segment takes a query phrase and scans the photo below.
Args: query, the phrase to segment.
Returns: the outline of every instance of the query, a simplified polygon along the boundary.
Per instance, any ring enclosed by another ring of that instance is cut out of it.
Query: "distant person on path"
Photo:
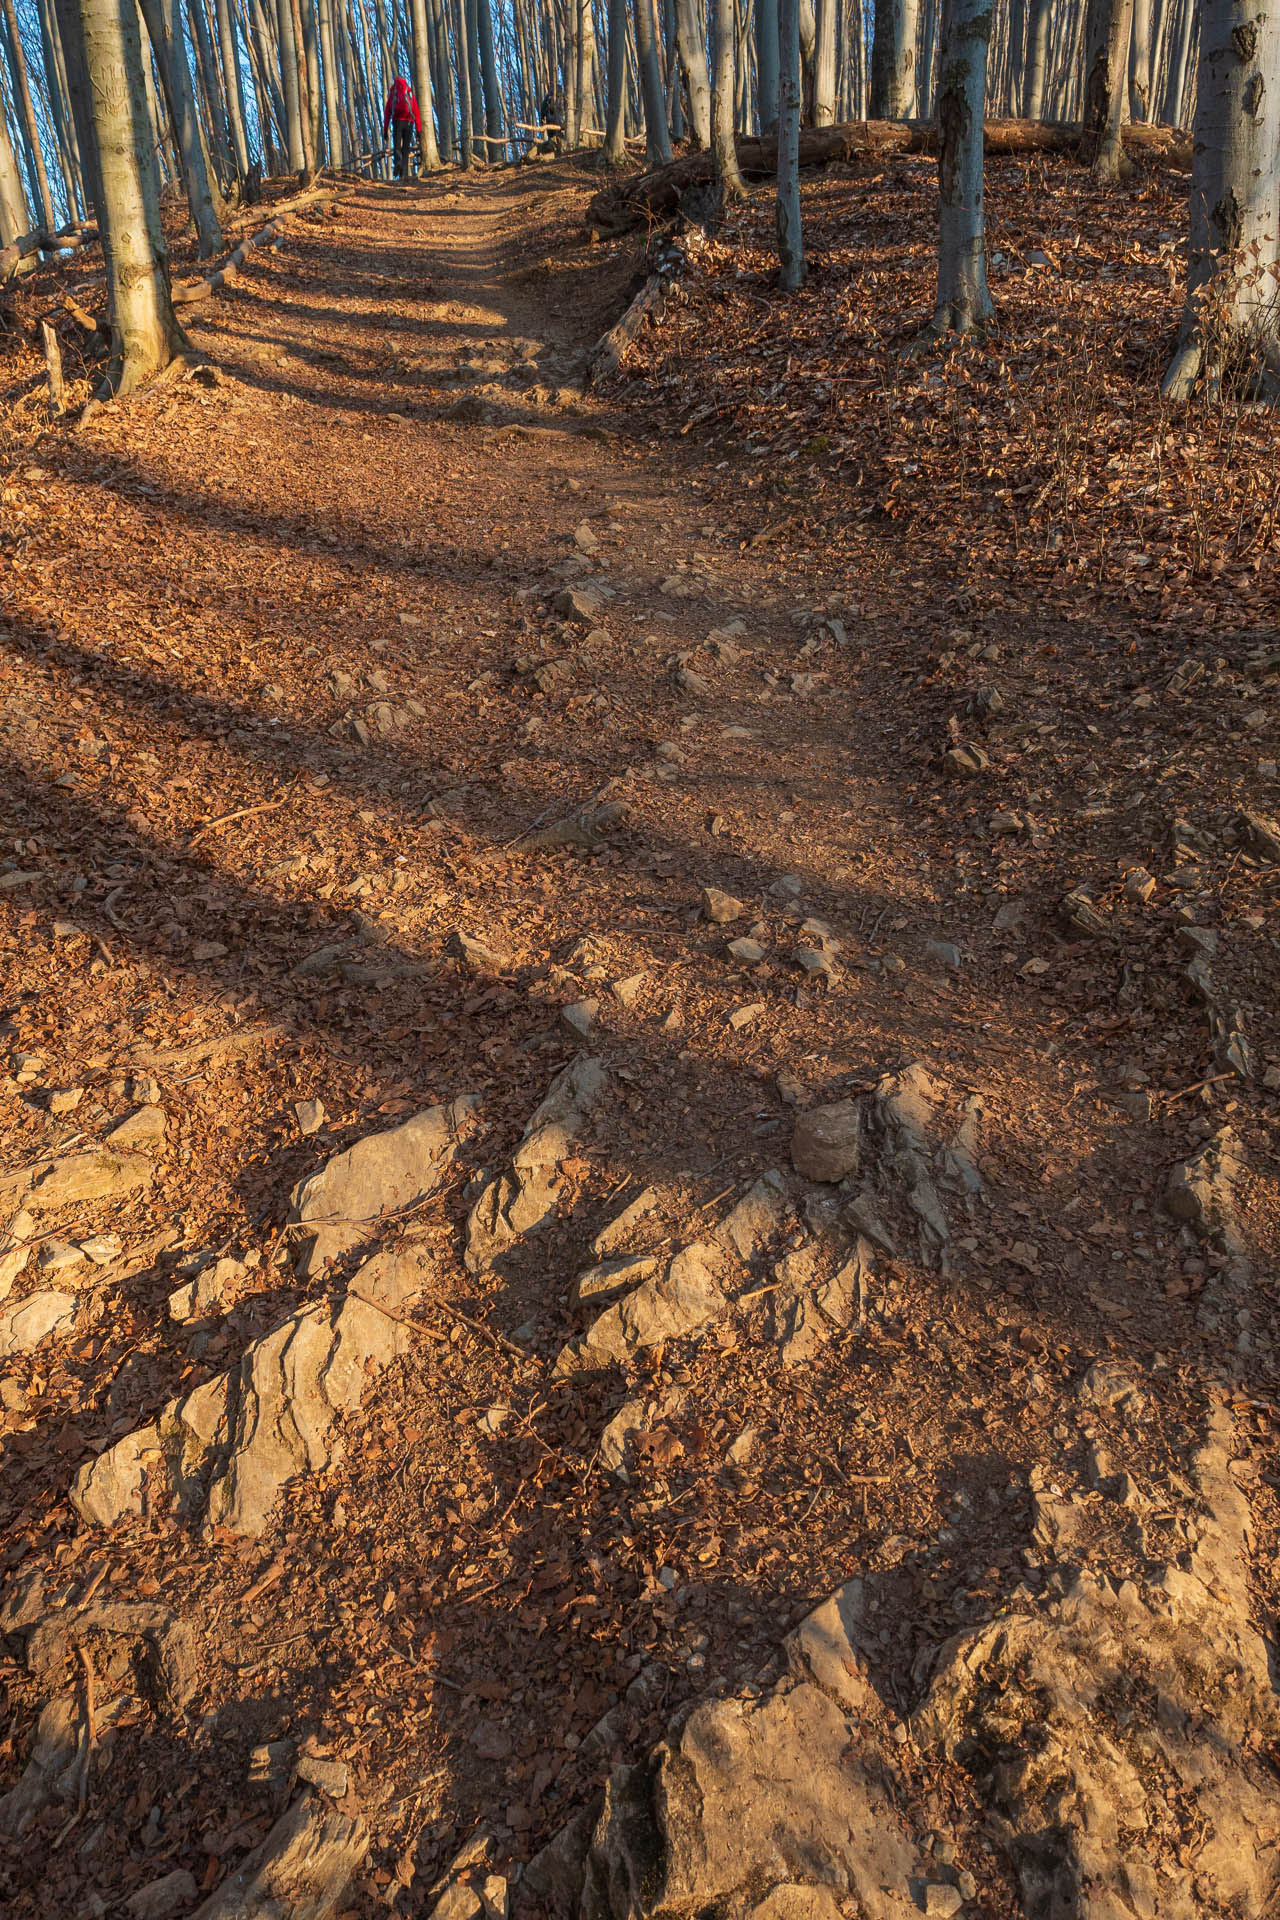
[[[399,179],[407,178],[411,150],[415,136],[421,140],[421,120],[419,106],[413,91],[405,78],[397,76],[388,95],[384,112],[384,141],[389,128],[393,128],[393,147],[395,176]]]

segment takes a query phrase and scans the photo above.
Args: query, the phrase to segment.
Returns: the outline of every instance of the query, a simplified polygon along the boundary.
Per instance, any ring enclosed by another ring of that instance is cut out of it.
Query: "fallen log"
[[[97,225],[77,223],[53,232],[43,229],[19,237],[0,251],[0,285],[14,278],[32,272],[42,263],[30,257],[42,253],[73,252],[98,239]]]
[[[175,308],[200,303],[234,280],[249,252],[278,238],[278,222],[285,217],[321,200],[334,201],[337,197],[332,187],[323,187],[299,196],[275,209],[268,224],[239,243],[220,267],[198,281],[173,285],[172,298]]]
[[[588,381],[596,385],[618,371],[626,349],[632,344],[647,318],[656,325],[662,318],[669,289],[692,257],[706,246],[706,233],[700,229],[693,228],[672,242],[662,243],[651,263],[652,270],[618,321],[599,340],[588,356]]]
[[[712,177],[712,156],[705,151],[690,153],[664,166],[601,189],[590,201],[587,224],[614,230],[668,217],[678,210],[682,193]],[[800,137],[800,167],[818,168],[842,162],[873,161],[895,154],[928,154],[936,151],[936,128],[927,121],[867,121],[803,130]],[[1069,153],[1078,145],[1081,130],[1074,124],[1005,119],[985,123],[985,149],[988,154]],[[1132,124],[1122,130],[1127,151],[1166,157],[1172,164],[1190,168],[1192,143],[1179,129]],[[777,139],[737,136],[736,145],[740,168],[749,177],[764,178],[776,173]]]

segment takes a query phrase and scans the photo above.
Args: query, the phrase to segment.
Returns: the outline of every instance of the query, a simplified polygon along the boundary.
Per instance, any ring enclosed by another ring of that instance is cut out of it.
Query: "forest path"
[[[1030,1483],[1045,1472],[1086,1500],[1108,1565],[1126,1566],[1126,1514],[1098,1517],[1076,1389],[1099,1356],[1158,1390],[1160,1413],[1138,1432],[1108,1407],[1088,1417],[1120,1468],[1152,1486],[1185,1461],[1221,1336],[1212,1275],[1157,1210],[1185,1111],[1152,1144],[1148,1077],[1102,1082],[1089,1037],[1122,988],[1110,943],[1064,940],[1049,861],[1033,898],[988,866],[987,808],[939,790],[946,707],[928,740],[906,723],[932,662],[896,642],[907,614],[953,634],[952,582],[920,583],[905,551],[895,597],[869,609],[861,579],[776,557],[749,452],[738,453],[740,524],[729,525],[701,448],[578,388],[585,350],[620,311],[635,260],[573,239],[592,182],[552,168],[352,190],[334,218],[304,217],[191,327],[227,378],[145,394],[8,473],[1,745],[13,872],[0,877],[11,1060],[0,1108],[11,1165],[99,1141],[133,1109],[162,1109],[168,1130],[146,1193],[68,1211],[59,1232],[120,1236],[66,1329],[16,1361],[2,1416],[20,1440],[0,1461],[0,1516],[25,1564],[64,1582],[105,1564],[114,1592],[161,1598],[196,1624],[201,1738],[148,1719],[123,1729],[112,1771],[95,1776],[96,1851],[14,1855],[9,1913],[32,1920],[120,1898],[160,1870],[148,1849],[217,1879],[264,1832],[273,1800],[249,1755],[265,1741],[310,1738],[348,1763],[374,1842],[350,1910],[371,1918],[409,1881],[408,1911],[479,1822],[506,1859],[526,1857],[686,1700],[750,1680],[813,1600],[875,1565],[882,1618],[865,1642],[874,1684],[899,1713],[915,1698],[913,1672],[960,1623],[1000,1612],[1032,1563]],[[281,1233],[293,1184],[356,1140],[464,1091],[481,1096],[478,1161],[497,1169],[584,1034],[610,1089],[563,1171],[562,1218],[499,1270],[464,1271],[462,1176],[424,1214],[439,1293],[529,1355],[435,1319],[341,1424],[344,1453],[287,1489],[261,1540],[212,1539],[159,1508],[106,1536],[75,1521],[66,1497],[76,1470],[326,1291],[290,1269]],[[797,1108],[858,1099],[916,1059],[933,1077],[928,1119],[951,1241],[944,1272],[878,1133],[861,1151],[876,1247],[866,1323],[798,1331],[766,1263],[709,1338],[654,1347],[629,1370],[557,1381],[555,1355],[584,1322],[570,1289],[612,1207],[651,1187],[657,1250],[700,1236],[770,1167],[787,1176],[786,1246],[826,1247],[836,1189],[791,1177]],[[171,1317],[177,1266],[225,1250],[244,1262],[202,1323]],[[634,1399],[649,1435],[625,1482],[600,1469],[602,1431]],[[622,810],[595,846],[518,843],[606,797]],[[950,642],[994,676],[1033,607]],[[1051,742],[1049,673],[1038,657],[1019,696]],[[987,1914],[1012,1910],[1003,1867],[973,1852]],[[1146,958],[1175,1003],[1183,964],[1171,930]],[[916,1813],[924,1829],[953,1787],[929,1780]],[[41,1696],[19,1676],[23,1742]],[[734,896],[713,924],[701,889]],[[458,932],[493,954],[458,960]]]

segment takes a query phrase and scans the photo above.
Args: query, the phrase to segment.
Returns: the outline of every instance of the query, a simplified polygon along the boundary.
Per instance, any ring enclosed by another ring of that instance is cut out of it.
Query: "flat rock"
[[[612,992],[622,1005],[629,1008],[636,1003],[648,977],[643,971],[612,982]]]
[[[845,1100],[807,1109],[798,1115],[793,1133],[791,1151],[793,1166],[805,1178],[831,1183],[840,1181],[856,1170],[860,1162],[862,1129],[861,1112],[857,1101]]]
[[[319,1131],[324,1124],[327,1117],[323,1103],[318,1099],[308,1099],[294,1103],[294,1110],[299,1130],[303,1137],[309,1137]]]
[[[604,597],[595,587],[579,586],[564,589],[555,596],[553,603],[554,610],[572,625],[588,629],[597,625],[605,603]]]
[[[106,1135],[106,1144],[114,1150],[136,1150],[158,1147],[164,1142],[167,1131],[167,1117],[163,1109],[155,1105],[148,1105],[138,1109],[122,1121]]]
[[[132,1920],[167,1920],[186,1911],[197,1898],[198,1888],[193,1876],[187,1869],[176,1869],[161,1878],[138,1890],[125,1901],[125,1910]]]
[[[661,1204],[661,1191],[655,1187],[647,1187],[597,1233],[592,1243],[592,1251],[598,1260],[626,1247],[644,1219]]]
[[[1097,1535],[1076,1528],[1077,1503],[1038,1495],[1034,1538],[1055,1578],[1015,1590],[996,1618],[959,1630],[934,1653],[922,1700],[903,1723],[885,1708],[862,1657],[863,1617],[893,1594],[853,1580],[807,1617],[787,1643],[788,1671],[774,1688],[698,1704],[646,1761],[613,1767],[591,1835],[581,1817],[557,1839],[555,1883],[578,1920],[655,1920],[713,1912],[731,1920],[833,1920],[834,1910],[866,1920],[906,1920],[911,1911],[952,1915],[977,1896],[976,1885],[922,1829],[919,1783],[963,1766],[975,1831],[990,1835],[1015,1874],[1015,1909],[1023,1914],[1185,1920],[1205,1913],[1268,1915],[1280,1894],[1280,1784],[1265,1758],[1280,1732],[1267,1643],[1253,1622],[1250,1589],[1254,1515],[1233,1474],[1242,1445],[1226,1407],[1214,1406],[1187,1480],[1172,1478],[1160,1501],[1180,1511],[1188,1547],[1177,1562],[1099,1567]],[[1196,1848],[1170,1847],[1169,1790],[1191,1795],[1198,1818]],[[936,1604],[953,1591],[954,1577],[941,1572],[930,1598]]]
[[[663,1271],[648,1279],[599,1316],[581,1339],[567,1343],[556,1360],[555,1371],[559,1376],[625,1363],[637,1352],[697,1331],[719,1316],[725,1302],[714,1274],[714,1248],[696,1242],[675,1255]]]
[[[743,965],[754,965],[764,960],[766,953],[765,947],[756,940],[743,936],[728,942],[726,948],[727,953]]]
[[[37,1256],[37,1268],[43,1276],[52,1277],[83,1264],[86,1257],[81,1247],[75,1243],[59,1237],[43,1240]]]
[[[12,1219],[7,1232],[0,1241],[0,1303],[7,1298],[15,1281],[25,1269],[31,1255],[31,1237],[36,1231],[36,1221],[28,1211],[20,1210]]]
[[[216,1312],[245,1272],[243,1263],[237,1259],[225,1257],[205,1266],[191,1279],[171,1293],[168,1298],[168,1310],[171,1319],[180,1323],[203,1319]]]
[[[298,1274],[306,1279],[362,1244],[380,1221],[415,1204],[439,1187],[473,1121],[479,1102],[477,1096],[463,1095],[449,1105],[430,1108],[392,1129],[365,1137],[298,1184],[291,1195],[290,1223],[308,1230],[299,1236]]]
[[[573,1062],[556,1079],[530,1120],[512,1161],[511,1171],[489,1182],[473,1206],[468,1220],[465,1262],[469,1272],[482,1272],[520,1236],[533,1232],[554,1216],[558,1206],[557,1175],[609,1081],[601,1061],[584,1056]]]
[[[148,1189],[155,1173],[152,1161],[144,1156],[103,1151],[85,1151],[45,1159],[15,1172],[0,1176],[0,1206],[21,1201],[33,1213],[53,1212],[68,1206],[89,1204],[100,1200],[119,1199]]]
[[[497,975],[506,971],[510,963],[507,957],[489,944],[460,930],[455,930],[446,941],[445,952],[460,959],[474,972]]]
[[[785,1211],[786,1191],[781,1174],[774,1169],[754,1183],[737,1202],[716,1230],[715,1238],[731,1248],[745,1264],[758,1255],[780,1229]]]
[[[585,1038],[590,1035],[598,1021],[600,1009],[600,1000],[594,997],[588,997],[564,1006],[561,1010],[561,1017],[567,1026],[581,1038]]]
[[[41,1710],[27,1767],[14,1786],[0,1798],[0,1837],[21,1838],[37,1815],[48,1805],[73,1802],[77,1793],[83,1721],[77,1700],[72,1695],[52,1700]],[[99,1714],[99,1729],[108,1724],[110,1717]]]
[[[78,1304],[76,1295],[58,1290],[42,1290],[28,1295],[16,1305],[0,1313],[0,1358],[9,1358],[19,1353],[33,1350],[52,1334],[70,1328],[75,1320]]]
[[[855,1577],[830,1596],[795,1629],[786,1642],[786,1656],[793,1671],[802,1679],[811,1680],[849,1712],[859,1716],[874,1709],[876,1695],[865,1676],[865,1661],[859,1649],[859,1636],[875,1638],[866,1618],[866,1593],[863,1581]]]
[[[200,1905],[191,1920],[286,1920],[333,1920],[345,1908],[348,1885],[368,1852],[369,1839],[364,1823],[307,1794],[294,1803],[235,1872]]]
[[[42,1684],[51,1688],[62,1675],[77,1646],[82,1645],[94,1652],[98,1673],[109,1687],[127,1686],[169,1716],[181,1714],[201,1680],[195,1638],[190,1625],[161,1603],[100,1601],[85,1609],[56,1609],[36,1621],[28,1634],[25,1652],[28,1671]]]
[[[727,1023],[734,1032],[743,1030],[768,1010],[765,1002],[747,1004],[736,1008],[728,1015]]]
[[[740,900],[712,886],[707,886],[702,889],[702,904],[705,917],[715,925],[725,925],[742,916],[746,909]]]
[[[574,1305],[593,1305],[650,1277],[660,1264],[658,1255],[628,1254],[599,1263],[581,1273],[573,1284],[572,1297]]]

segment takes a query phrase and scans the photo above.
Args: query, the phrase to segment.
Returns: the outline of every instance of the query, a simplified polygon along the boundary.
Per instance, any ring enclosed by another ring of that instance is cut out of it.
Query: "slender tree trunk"
[[[430,56],[430,29],[426,0],[410,0],[414,83],[422,124],[421,149],[424,169],[437,171],[441,164],[433,117],[433,92]]]
[[[871,60],[871,95],[869,111],[872,118],[897,119],[914,117],[916,109],[916,88],[915,69],[918,32],[918,0],[874,0],[874,32]]]
[[[242,78],[234,25],[228,0],[216,0],[216,21],[226,89],[231,140],[238,177],[243,180],[250,168]]]
[[[271,151],[263,158],[269,162],[267,171],[274,171],[276,154],[282,154],[288,164],[288,117],[283,94],[283,70],[277,51],[279,28],[277,0],[270,0],[273,15],[269,20],[263,0],[239,0],[246,11],[246,37],[252,49],[255,84],[258,91],[258,119]]]
[[[817,33],[814,80],[814,124],[820,126],[835,125],[837,105],[837,0],[818,0],[816,19]]]
[[[1090,0],[1086,28],[1083,91],[1081,157],[1101,184],[1117,183],[1126,167],[1121,140],[1128,81],[1129,53],[1134,0]]]
[[[169,0],[169,11],[164,0],[138,0],[146,23],[171,123],[177,139],[183,182],[196,232],[200,257],[208,258],[222,247],[221,221],[223,212],[197,110],[177,0]],[[144,85],[140,61],[138,79],[140,88]],[[127,0],[118,0],[123,8]]]
[[[25,56],[19,33],[16,11],[12,0],[2,0],[4,20],[9,43],[16,104],[21,116],[31,157],[31,167],[43,223],[51,231],[56,224],[53,205],[31,90]]]
[[[32,225],[28,211],[21,173],[11,140],[0,94],[0,244],[7,245],[29,232]]]
[[[203,0],[188,0],[188,11],[196,55],[195,77],[203,94],[204,112],[201,122],[217,179],[225,183],[232,174],[231,154],[227,136],[227,122],[219,74]]]
[[[940,206],[937,303],[929,334],[935,337],[953,331],[961,334],[985,330],[994,315],[985,273],[985,224],[983,154],[986,64],[995,0],[947,0],[938,70],[937,124],[939,143],[939,200]]]
[[[637,51],[644,111],[647,163],[651,166],[667,164],[672,158],[666,114],[666,106],[658,55],[653,0],[633,0]]]
[[[36,0],[44,70],[48,91],[57,152],[70,214],[74,217],[85,208],[79,144],[70,98],[60,38],[51,0]]]
[[[1129,68],[1129,117],[1135,122],[1147,122],[1151,116],[1153,33],[1153,0],[1134,0]]]
[[[456,156],[455,133],[456,100],[449,52],[448,29],[445,14],[444,0],[430,0],[433,41],[436,56],[434,74],[437,85],[437,94],[440,156],[444,163],[451,163]]]
[[[86,211],[99,215],[102,207],[102,185],[98,163],[97,142],[88,76],[85,64],[84,43],[78,0],[53,0],[57,30],[67,81],[67,94],[76,130],[86,199]]]
[[[295,44],[299,50],[300,62],[299,76],[306,156],[306,170],[309,177],[318,165],[323,138],[318,41],[315,0],[291,0]]]
[[[318,22],[320,49],[322,62],[326,128],[329,164],[334,168],[347,164],[346,139],[342,119],[341,79],[338,66],[337,45],[333,14],[333,0],[318,0]]]
[[[734,132],[734,0],[713,0],[713,43],[714,85],[712,99],[712,147],[715,170],[724,199],[746,199],[746,190],[737,159]]]
[[[1260,386],[1271,400],[1280,399],[1280,236],[1277,232],[1277,210],[1280,205],[1280,9],[1275,0],[1203,0],[1190,209],[1190,251],[1185,304],[1177,348],[1162,387],[1174,399],[1186,399],[1203,367],[1217,385],[1225,379],[1250,391]]]
[[[150,133],[143,94],[142,47],[135,0],[79,0],[81,48],[94,115],[93,126],[102,190],[101,217],[113,337],[113,353],[104,391],[122,396],[169,365],[188,346],[172,308],[167,258],[148,150]]]
[[[674,0],[677,45],[688,88],[689,107],[694,145],[705,150],[711,145],[711,112],[710,85],[705,50],[705,18],[700,0]]]
[[[455,0],[454,24],[455,32],[461,162],[464,169],[471,169],[474,165],[473,124],[470,79],[470,61],[467,39],[467,18],[465,0]]]
[[[760,133],[769,133],[776,127],[779,107],[780,65],[780,37],[779,0],[755,0],[755,33],[757,80],[757,111]]]
[[[304,55],[295,33],[291,0],[276,0],[275,9],[277,15],[281,81],[285,114],[289,167],[303,180],[309,172],[304,116],[304,101],[301,68]]]
[[[1181,125],[1196,24],[1196,8],[1192,0],[1183,0],[1177,28],[1177,39],[1172,43],[1167,92],[1165,96],[1163,117],[1168,124]]]
[[[1031,12],[1027,43],[1023,110],[1028,118],[1038,120],[1044,117],[1044,111],[1050,23],[1053,9],[1053,0],[1031,0]]]
[[[779,79],[777,137],[777,188],[776,221],[781,287],[792,292],[803,284],[805,273],[799,178],[799,148],[802,94],[802,80],[799,21],[800,0],[781,0],[779,11]]]
[[[621,166],[626,160],[625,136],[627,76],[626,67],[626,39],[627,17],[626,0],[608,0],[607,63],[607,102],[606,139],[602,157],[604,165],[611,167]]]
[[[486,158],[492,163],[505,157],[502,139],[504,131],[504,117],[498,76],[491,0],[477,0],[480,69],[482,78],[485,130],[489,143],[486,148]],[[588,16],[590,20],[589,4],[587,0]]]

